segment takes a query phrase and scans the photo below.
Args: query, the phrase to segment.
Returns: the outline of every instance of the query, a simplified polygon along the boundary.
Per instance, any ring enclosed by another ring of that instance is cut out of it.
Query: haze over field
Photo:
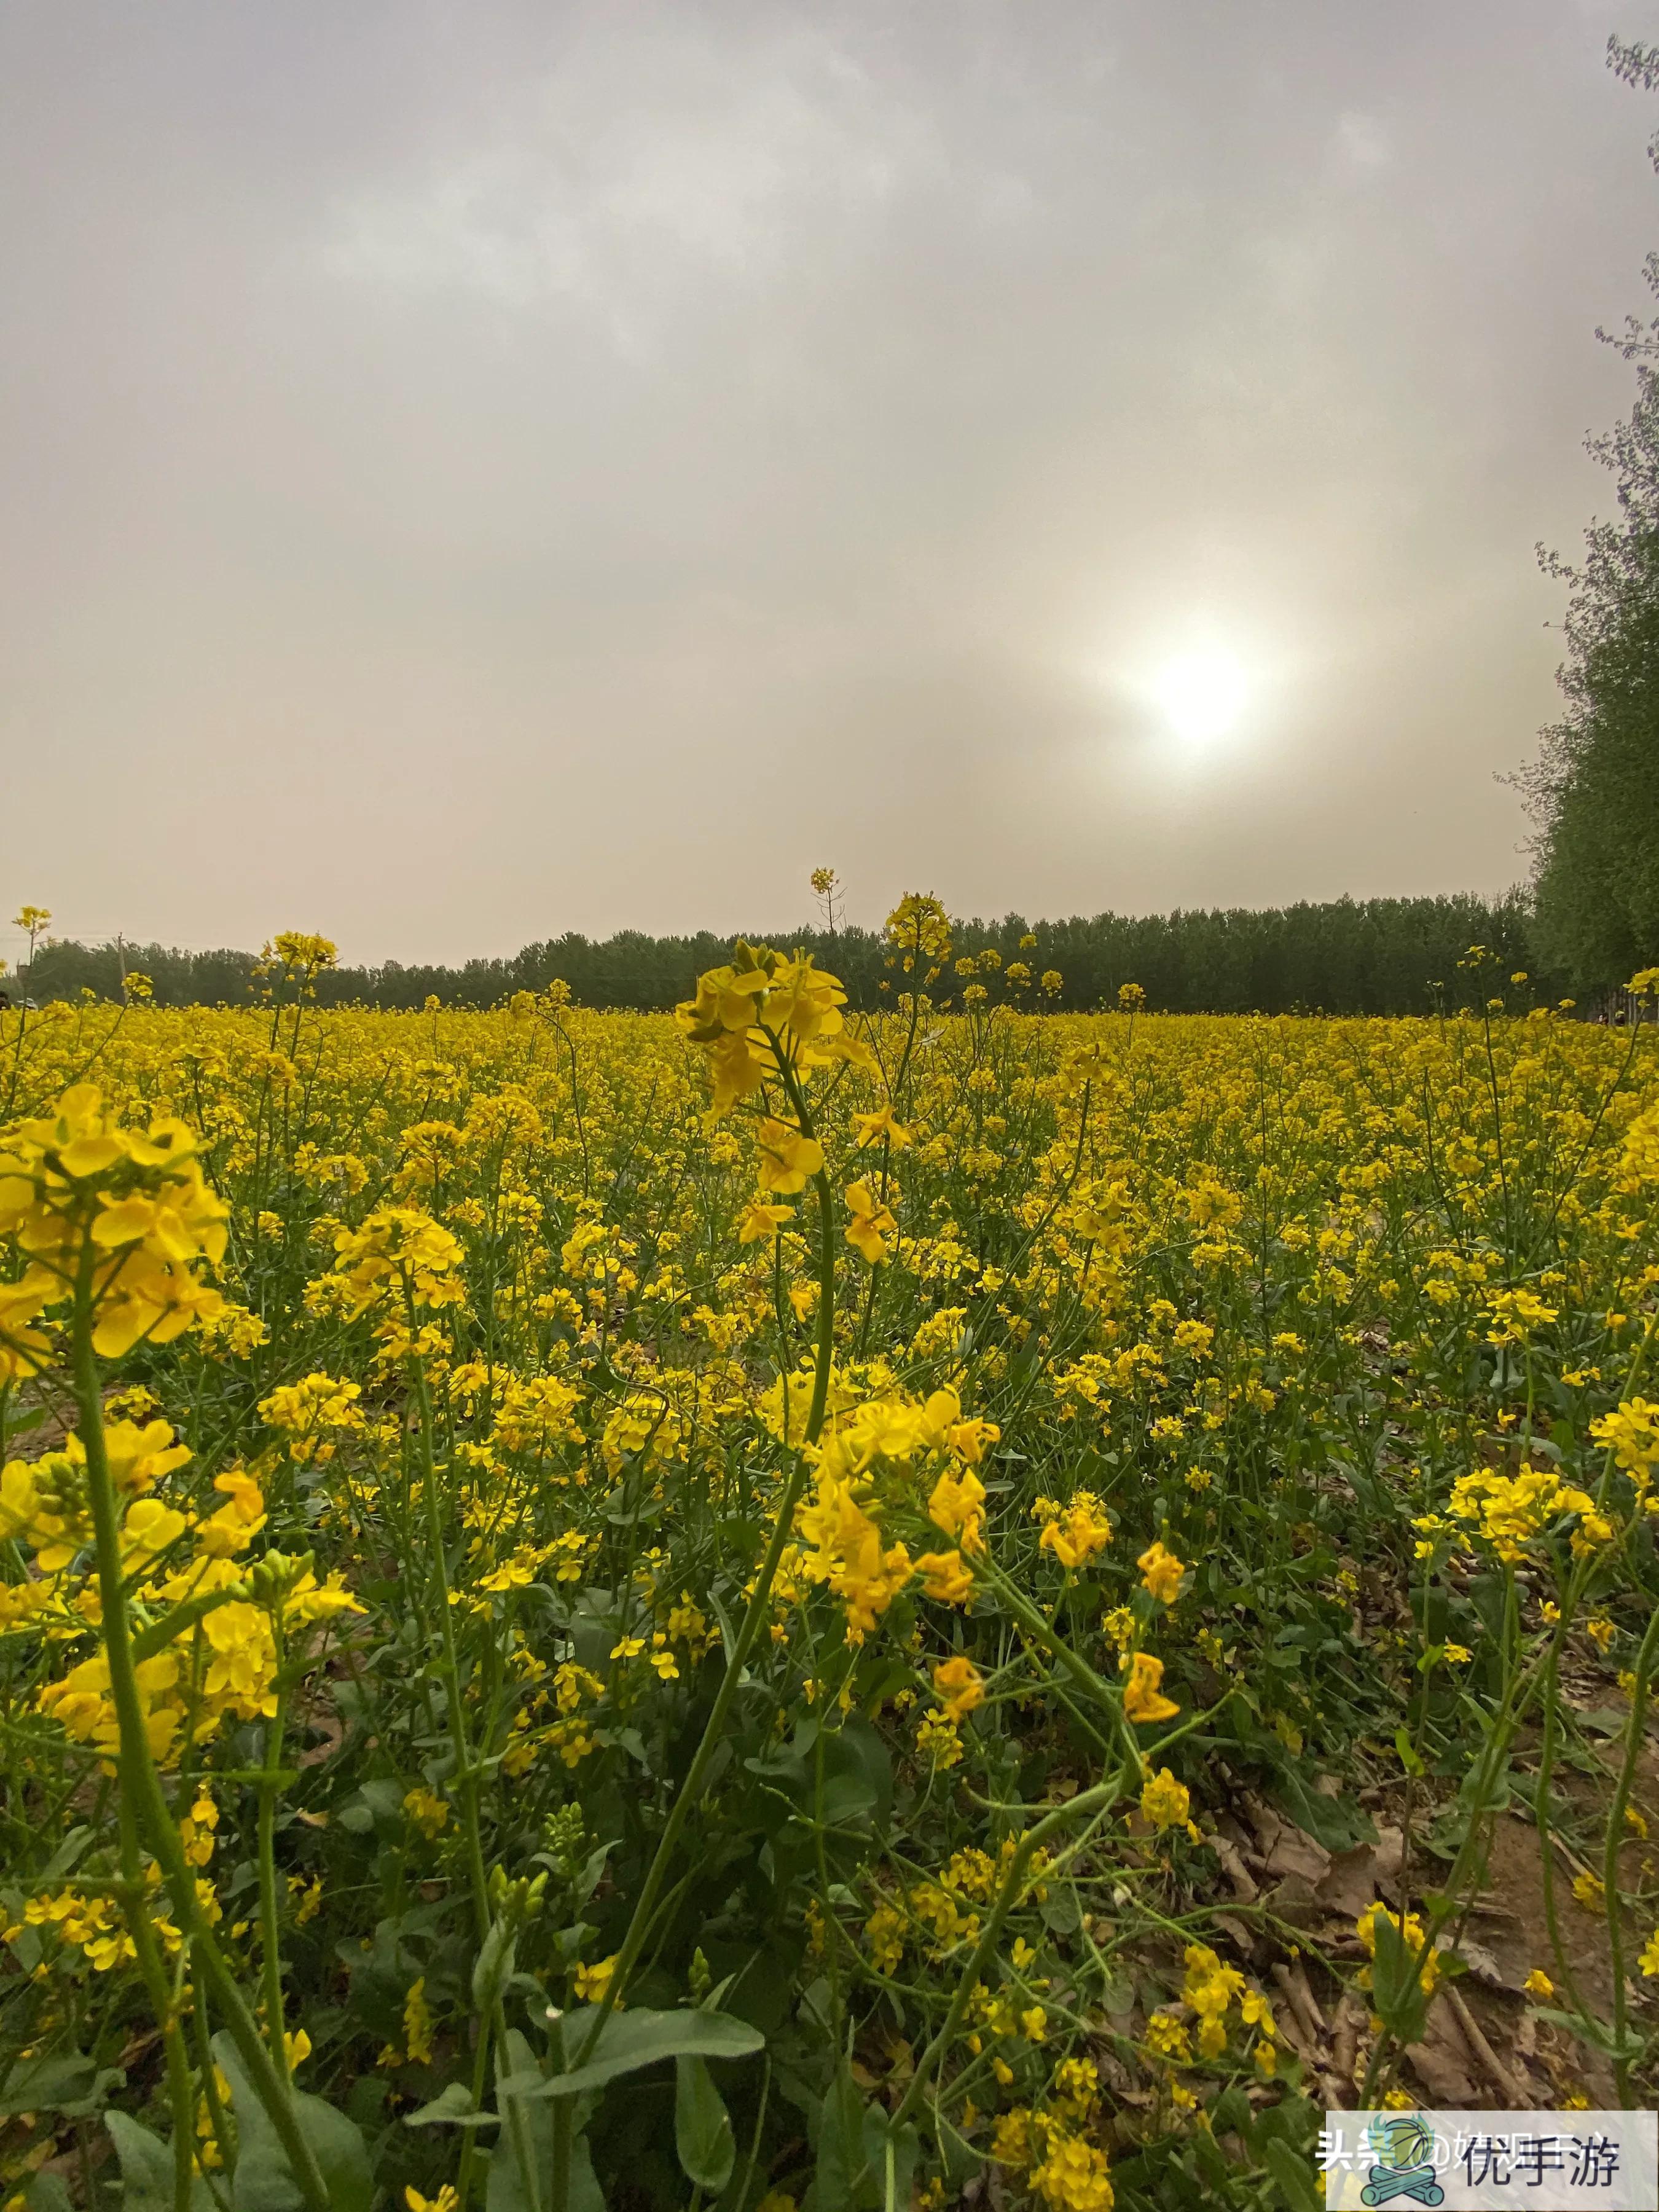
[[[920,884],[959,911],[1048,913],[1502,887],[1524,872],[1519,803],[1498,783],[1552,713],[1560,591],[1535,573],[1534,540],[1571,550],[1607,488],[1578,442],[1627,404],[1630,373],[1592,334],[1644,304],[1639,268],[1654,232],[1649,109],[1603,69],[1606,9],[1548,0],[1227,6],[523,5],[75,8],[18,0],[0,16],[0,232],[9,302],[0,366],[0,906],[38,899],[65,933],[247,945],[291,921],[327,929],[349,958],[459,958],[574,929],[720,927],[805,913],[807,869],[833,860],[865,921]],[[1619,16],[1625,38],[1659,32],[1648,5]]]

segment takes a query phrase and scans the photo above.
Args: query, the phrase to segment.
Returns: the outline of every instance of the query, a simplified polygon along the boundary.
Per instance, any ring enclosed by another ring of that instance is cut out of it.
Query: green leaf
[[[1269,2140],[1264,2149],[1264,2162],[1291,2212],[1321,2212],[1325,2202],[1323,2191],[1316,2185],[1312,2164],[1307,2152],[1298,2152],[1280,2138]]]
[[[1195,2130],[1188,2141],[1188,2154],[1195,2165],[1202,2170],[1201,2178],[1209,2181],[1218,2202],[1224,2203],[1231,2188],[1232,2172],[1215,2140],[1207,2130]]]
[[[1302,1828],[1330,1851],[1340,1851],[1360,1843],[1376,1841],[1376,1826],[1359,1808],[1312,1790],[1300,1770],[1293,1763],[1282,1763],[1274,1787],[1269,1793]]]
[[[863,1713],[849,1714],[834,1739],[856,1763],[863,1778],[873,1795],[877,1828],[884,1829],[890,1814],[893,1788],[891,1759],[878,1730]]]
[[[853,2077],[849,2061],[843,2056],[824,2097],[818,2117],[814,2200],[818,2205],[842,2212],[882,2203],[884,2185],[884,2159],[885,2115],[872,2108],[867,2109]],[[873,2131],[866,2124],[872,2119],[876,2123]]]
[[[648,1772],[651,1769],[650,1755],[640,1730],[631,1727],[598,1730],[599,1741],[618,1747]]]
[[[612,2015],[606,2021],[592,2057],[574,2069],[544,2079],[539,2072],[515,2073],[501,2084],[501,2093],[544,2098],[572,2097],[602,2087],[609,2081],[671,2058],[684,2056],[714,2059],[734,2059],[752,2056],[763,2047],[764,2039],[757,2029],[728,2015],[687,2010],[661,2011],[641,2009]],[[566,2016],[562,2024],[565,2050],[580,2053],[598,2008],[586,2008]]]
[[[111,2110],[104,2120],[113,2143],[121,2173],[125,2212],[173,2212],[174,2203],[174,2167],[173,2149],[124,2112]],[[198,2173],[192,2176],[190,2196],[192,2212],[211,2212],[213,2200],[206,2180]]]
[[[475,1964],[471,1984],[474,2006],[481,2017],[489,2018],[502,1989],[514,1972],[517,1933],[512,1922],[505,1917],[493,1920]]]
[[[465,2081],[456,2081],[448,2083],[437,2097],[404,2117],[405,2126],[449,2124],[474,2128],[498,2124],[499,2114],[475,2106],[470,2087]]]
[[[76,2052],[33,2060],[14,2067],[0,2090],[0,2118],[9,2118],[22,2112],[44,2112],[70,2118],[87,2117],[100,2107],[112,2089],[125,2085],[125,2075],[116,2069],[100,2069],[93,2059]]]
[[[816,1805],[817,1816],[826,1828],[852,1826],[875,1810],[876,1796],[872,1785],[861,1771],[855,1770],[828,1774]]]
[[[1081,1926],[1082,1914],[1076,1891],[1068,1882],[1065,1887],[1051,1891],[1048,1900],[1039,1906],[1039,1916],[1046,1927],[1056,1935],[1073,1935]]]
[[[21,2193],[29,2212],[73,2212],[72,2202],[66,2185],[61,2174],[51,2172],[36,2172],[24,2185]]]
[[[678,2155],[687,2179],[709,2193],[718,2195],[729,2181],[735,2160],[735,2141],[729,2113],[702,2057],[682,2055],[676,2058],[675,2139]]]
[[[717,1520],[714,1525],[714,1533],[723,1547],[734,1552],[747,1563],[757,1559],[764,1547],[764,1537],[754,1523],[740,1516],[728,1516]]]
[[[212,2039],[212,2054],[230,2083],[240,2150],[232,2187],[232,2212],[296,2212],[305,2201],[275,2128],[252,2087],[232,2037],[223,2030]],[[342,2112],[316,2096],[295,2090],[291,2093],[296,2121],[318,2163],[333,2212],[368,2212],[374,2181],[362,2131]]]
[[[1257,2114],[1255,2133],[1260,2146],[1276,2139],[1310,2158],[1323,2115],[1322,2108],[1297,2093],[1284,2096],[1278,2104],[1261,2107]],[[1279,2078],[1285,2080],[1294,2062],[1287,2053],[1283,2061],[1285,2071]]]
[[[1416,1971],[1417,1945],[1407,1940],[1388,1916],[1379,1912],[1371,1922],[1376,1944],[1372,1977],[1375,2007],[1389,2029],[1403,2045],[1419,2041],[1426,2021],[1429,2000]]]
[[[591,2150],[585,2132],[577,2136],[572,2144],[569,2170],[568,2212],[607,2212],[605,2200],[592,2165]]]
[[[886,2112],[874,2104],[866,2111],[865,2130],[866,2151],[874,2150],[872,2162],[882,2203],[907,2207],[911,2202],[913,2180],[921,2148],[920,2130],[911,2123],[896,2132]]]
[[[509,2029],[501,2054],[496,2094],[505,2124],[491,2153],[484,2212],[546,2212],[546,2179],[551,2170],[553,2147],[553,2116],[544,2103],[536,2102],[509,2087],[511,2081],[539,2082],[540,2072],[527,2039],[520,2031]],[[514,2106],[526,2140],[524,2148],[531,2170],[527,2190],[516,2141]]]
[[[617,1842],[613,1840],[599,1844],[588,1856],[575,1881],[573,1896],[574,1906],[578,1910],[586,1903],[602,1878],[609,1856],[617,1847]]]
[[[0,2088],[0,2117],[9,2118],[22,2112],[40,2111],[58,2112],[65,2100],[77,2101],[89,2093],[97,2074],[95,2061],[76,2053],[45,2058],[15,2066]]]
[[[1255,2142],[1254,2112],[1243,2089],[1237,2083],[1229,2085],[1217,2098],[1212,2108],[1212,2124],[1216,2131],[1222,2134],[1237,2133],[1249,2149],[1254,2150]]]
[[[1615,1737],[1622,1734],[1628,1723],[1629,1711],[1609,1706],[1599,1706],[1579,1712],[1577,1716],[1578,1724],[1607,1737]]]
[[[1561,2028],[1587,2045],[1616,2061],[1621,2055],[1611,2027],[1591,2016],[1541,2007],[1536,2008],[1535,2018]],[[1639,2039],[1630,2039],[1622,2055],[1629,2061],[1640,2057],[1642,2045]]]
[[[44,1887],[51,1881],[71,1871],[85,1850],[94,1834],[91,1826],[78,1826],[70,1829],[39,1879],[36,1887]]]

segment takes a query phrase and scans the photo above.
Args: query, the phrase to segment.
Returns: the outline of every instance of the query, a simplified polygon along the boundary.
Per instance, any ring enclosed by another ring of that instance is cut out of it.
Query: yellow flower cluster
[[[998,2118],[989,2154],[995,2162],[1023,2175],[1032,2194],[1053,2212],[1110,2212],[1116,2201],[1105,2153],[1070,2128],[1054,2112],[1038,2112],[1022,2106],[1004,2112]]]
[[[1460,1476],[1454,1485],[1447,1509],[1453,1525],[1461,1524],[1491,1546],[1501,1561],[1513,1565],[1525,1556],[1525,1547],[1565,1516],[1577,1516],[1579,1522],[1570,1540],[1575,1554],[1593,1550],[1612,1540],[1614,1528],[1586,1492],[1562,1480],[1558,1469],[1528,1466],[1512,1476],[1484,1468]],[[1429,1540],[1419,1548],[1419,1556],[1430,1556],[1433,1541],[1449,1525],[1437,1516],[1425,1516],[1414,1523]]]
[[[140,1132],[106,1111],[100,1090],[83,1083],[65,1091],[51,1114],[23,1121],[0,1137],[0,1241],[12,1242],[27,1262],[20,1280],[0,1287],[0,1383],[34,1370],[50,1354],[50,1340],[33,1324],[43,1315],[83,1296],[97,1316],[93,1346],[105,1358],[119,1358],[142,1340],[164,1345],[184,1332],[194,1319],[220,1310],[222,1297],[198,1279],[196,1263],[222,1258],[228,1210],[204,1180],[194,1135],[182,1121],[162,1115]]]
[[[308,1566],[269,1579],[257,1602],[234,1562],[265,1525],[264,1503],[259,1486],[240,1468],[216,1476],[211,1489],[223,1502],[205,1515],[170,1503],[156,1487],[191,1460],[166,1422],[112,1421],[104,1428],[104,1445],[121,1510],[118,1541],[123,1567],[139,1601],[166,1619],[186,1607],[176,1639],[140,1660],[137,1678],[152,1754],[165,1764],[176,1759],[185,1743],[210,1738],[228,1714],[251,1720],[270,1713],[277,1665],[276,1625],[289,1634],[356,1606],[336,1572],[322,1585]],[[65,1638],[94,1630],[100,1617],[99,1591],[83,1563],[92,1538],[85,1448],[74,1431],[62,1448],[33,1462],[10,1462],[0,1474],[0,1539],[13,1539],[33,1551],[37,1577],[27,1584],[27,1617],[50,1619]],[[37,1698],[40,1711],[113,1764],[119,1738],[107,1656],[100,1648],[43,1686]]]
[[[1090,1492],[1079,1491],[1063,1509],[1056,1508],[1045,1517],[1040,1541],[1041,1549],[1051,1553],[1064,1568],[1071,1571],[1085,1565],[1110,1542],[1111,1525],[1099,1500]],[[1042,1514],[1046,1501],[1040,1501],[1034,1510]]]
[[[1186,1947],[1182,1998],[1198,2021],[1198,2050],[1205,2058],[1218,2058],[1227,2047],[1229,2014],[1236,2008],[1242,2028],[1255,2030],[1260,2038],[1271,2045],[1276,2038],[1276,2026],[1268,2001],[1250,1987],[1238,1970],[1224,1964],[1210,1947],[1195,1944]]]
[[[954,1605],[965,1602],[973,1588],[970,1559],[983,1550],[985,1486],[974,1471],[999,1433],[993,1424],[964,1418],[956,1393],[945,1388],[917,1402],[896,1395],[866,1401],[836,1414],[815,1452],[816,1492],[797,1518],[807,1549],[800,1570],[810,1582],[826,1584],[846,1603],[848,1642],[861,1642],[914,1574],[921,1576],[926,1596]],[[956,1540],[956,1549],[912,1553],[902,1542],[884,1547],[877,1516],[883,1505],[874,1488],[878,1476],[908,1471],[912,1462],[927,1458],[945,1462],[932,1486],[925,1513],[933,1528]]]
[[[867,1048],[846,1032],[842,1012],[847,994],[837,979],[817,969],[811,955],[798,953],[792,958],[739,941],[733,963],[700,976],[696,997],[678,1008],[677,1021],[689,1041],[706,1051],[713,1079],[714,1113],[722,1115],[782,1069],[798,1079],[841,1060],[867,1068],[874,1066]]]

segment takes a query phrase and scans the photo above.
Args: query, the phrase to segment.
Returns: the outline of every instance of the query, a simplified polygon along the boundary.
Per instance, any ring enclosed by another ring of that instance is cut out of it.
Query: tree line
[[[1513,998],[1559,998],[1569,981],[1564,971],[1540,962],[1530,902],[1518,890],[1495,900],[1469,895],[1304,902],[1280,908],[1197,910],[1139,917],[1111,914],[1036,922],[1017,915],[955,924],[953,961],[932,994],[957,1003],[971,981],[995,1000],[1079,1012],[1114,1004],[1121,984],[1139,983],[1152,1009],[1168,1012],[1401,1015],[1477,1002],[1492,993],[1495,974]],[[487,1006],[562,981],[574,1003],[595,1008],[665,1009],[691,995],[698,973],[731,959],[733,939],[710,933],[665,937],[625,930],[600,940],[574,933],[527,945],[513,957],[471,960],[459,966],[386,963],[325,970],[315,982],[319,1002],[413,1010],[426,1004]],[[143,972],[158,1005],[249,1004],[262,988],[253,953],[56,940],[41,946],[18,983],[33,1000],[122,996],[124,973]],[[752,933],[754,941],[805,949],[844,981],[854,1008],[872,1009],[904,981],[888,968],[881,933],[856,926]],[[1488,956],[1478,970],[1460,964],[1477,944]],[[957,973],[956,959],[974,958],[973,977]],[[1507,984],[1516,971],[1527,972],[1525,986]]]

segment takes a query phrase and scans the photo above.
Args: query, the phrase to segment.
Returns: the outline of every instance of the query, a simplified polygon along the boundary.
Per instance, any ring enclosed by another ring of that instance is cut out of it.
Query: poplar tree
[[[1518,779],[1537,821],[1535,883],[1540,946],[1583,988],[1613,987],[1659,957],[1659,321],[1631,317],[1621,333],[1596,332],[1635,367],[1638,390],[1630,416],[1610,431],[1589,440],[1588,450],[1614,477],[1617,512],[1587,530],[1583,559],[1574,567],[1540,551],[1545,568],[1567,585],[1566,656],[1559,673],[1565,712],[1541,733],[1540,757]],[[1625,82],[1649,91],[1659,87],[1659,46],[1622,43],[1609,40],[1608,64]],[[1659,296],[1659,254],[1649,255],[1645,272],[1649,289]],[[1659,137],[1648,149],[1659,169]]]

